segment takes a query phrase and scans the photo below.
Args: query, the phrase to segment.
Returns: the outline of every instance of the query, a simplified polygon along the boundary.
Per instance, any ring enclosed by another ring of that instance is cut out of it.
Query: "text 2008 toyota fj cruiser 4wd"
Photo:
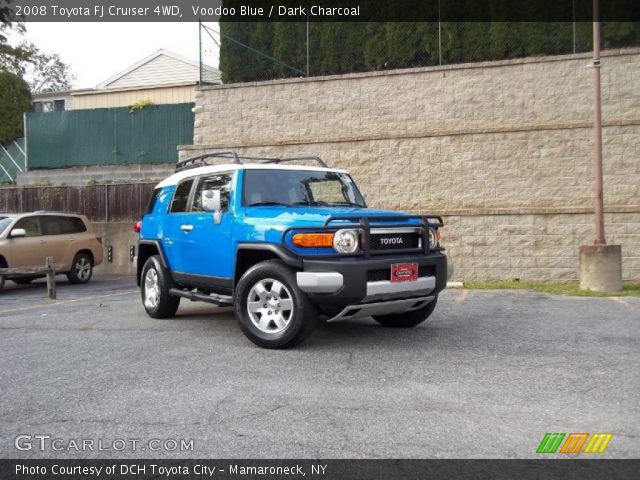
[[[346,171],[328,168],[318,157],[286,158],[260,158],[240,157],[234,152],[217,152],[179,162],[175,174],[162,181],[154,191],[141,223],[137,267],[137,277],[145,310],[154,318],[172,317],[176,312],[181,298],[233,306],[242,330],[250,340],[262,347],[283,348],[297,344],[312,332],[319,316],[334,320],[370,316],[386,327],[413,327],[429,317],[447,280],[447,259],[440,246],[438,228],[443,225],[440,217],[407,215],[402,213],[368,208],[355,183]],[[284,163],[310,161],[321,164],[311,167]]]

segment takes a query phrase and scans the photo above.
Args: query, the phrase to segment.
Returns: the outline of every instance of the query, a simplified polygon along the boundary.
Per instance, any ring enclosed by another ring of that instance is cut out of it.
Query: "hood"
[[[316,206],[298,206],[292,207],[270,206],[259,206],[257,207],[245,207],[245,221],[250,223],[252,218],[258,220],[261,224],[280,225],[288,227],[295,226],[303,227],[310,226],[322,226],[329,217],[339,218],[344,216],[346,222],[349,217],[369,217],[384,216],[401,217],[408,214],[401,212],[388,210],[359,207],[350,207],[332,206],[328,207]],[[414,220],[407,223],[414,223]]]

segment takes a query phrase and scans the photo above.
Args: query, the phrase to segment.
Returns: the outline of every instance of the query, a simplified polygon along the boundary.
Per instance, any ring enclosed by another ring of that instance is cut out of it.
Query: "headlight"
[[[437,230],[433,228],[429,228],[429,239],[430,249],[434,249],[439,247],[440,234]]]
[[[340,230],[335,232],[333,240],[333,246],[336,251],[340,253],[353,253],[357,251],[358,247],[358,232],[353,230]]]

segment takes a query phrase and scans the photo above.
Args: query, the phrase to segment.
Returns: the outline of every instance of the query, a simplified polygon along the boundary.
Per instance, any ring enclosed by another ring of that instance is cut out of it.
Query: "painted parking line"
[[[0,314],[11,313],[51,307],[61,306],[69,304],[87,301],[91,301],[104,298],[127,295],[139,292],[138,288],[120,292],[101,295],[85,297],[61,301],[57,301],[52,303],[43,303],[17,308],[8,309],[4,310],[0,310]]]

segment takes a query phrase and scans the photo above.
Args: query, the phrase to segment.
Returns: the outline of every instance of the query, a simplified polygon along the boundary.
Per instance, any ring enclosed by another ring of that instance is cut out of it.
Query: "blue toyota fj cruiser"
[[[398,212],[368,208],[362,195],[347,171],[329,168],[317,157],[283,158],[240,157],[234,152],[217,152],[178,162],[176,173],[159,183],[153,193],[141,223],[137,262],[137,278],[145,311],[155,319],[175,316],[181,298],[221,305],[232,305],[243,332],[257,345],[269,348],[285,348],[299,343],[312,332],[319,317],[336,320],[371,316],[382,325],[392,327],[412,327],[426,320],[435,308],[439,292],[446,287],[448,262],[439,243],[440,217],[407,215]],[[321,166],[283,165],[287,162],[306,163],[316,162]]]

